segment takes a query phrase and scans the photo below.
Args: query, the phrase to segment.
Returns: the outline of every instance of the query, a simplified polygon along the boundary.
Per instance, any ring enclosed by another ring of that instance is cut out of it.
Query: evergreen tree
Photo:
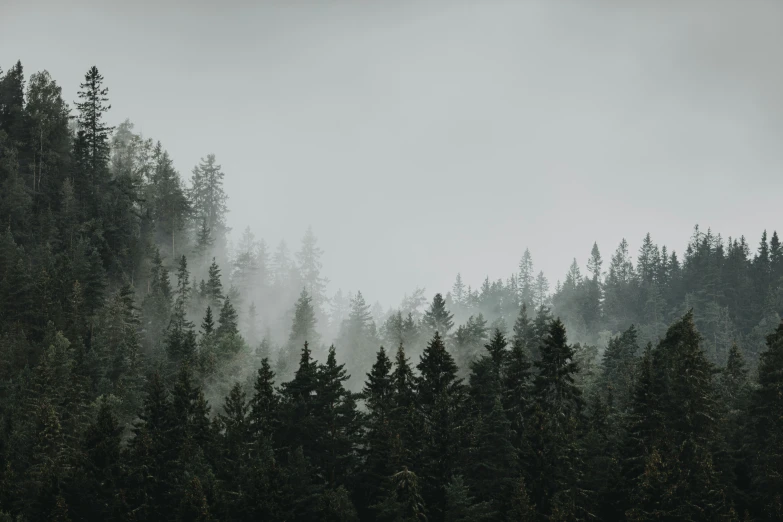
[[[757,514],[765,519],[772,520],[779,518],[783,515],[783,476],[780,472],[783,466],[783,322],[778,329],[767,337],[767,350],[761,354],[761,359],[758,370],[758,378],[759,386],[753,393],[750,406],[750,428],[748,432],[749,442],[753,456],[752,465],[752,490]]]
[[[394,405],[394,385],[391,373],[392,363],[386,354],[385,350],[382,346],[378,352],[375,363],[367,376],[362,394],[367,409],[365,442],[366,446],[365,466],[364,471],[367,477],[364,482],[362,489],[366,491],[367,505],[373,505],[385,479],[393,473],[391,468],[392,460],[393,443],[395,436],[392,424]]]
[[[420,374],[416,379],[419,406],[424,424],[424,435],[420,449],[422,476],[424,480],[424,498],[432,513],[433,519],[441,519],[446,508],[446,500],[442,487],[453,474],[455,463],[459,456],[461,438],[459,417],[464,414],[464,395],[462,381],[457,378],[457,367],[453,358],[447,351],[438,331],[425,349],[417,366]]]
[[[214,257],[208,271],[208,279],[203,288],[203,296],[212,307],[216,308],[220,307],[225,296],[223,293],[223,288],[221,280],[221,272]]]
[[[568,345],[565,328],[560,320],[556,319],[550,324],[548,333],[541,347],[541,359],[534,362],[537,372],[533,384],[531,409],[528,414],[530,418],[526,426],[527,440],[531,453],[524,456],[526,467],[530,475],[534,501],[540,513],[547,515],[552,514],[556,506],[554,499],[558,495],[567,497],[573,504],[582,503],[582,493],[579,488],[582,469],[582,455],[579,449],[578,439],[582,430],[582,419],[584,403],[581,390],[575,385],[575,375],[578,371],[572,346]]]
[[[322,265],[321,258],[323,254],[323,250],[317,246],[317,240],[312,230],[309,226],[302,240],[301,250],[295,254],[304,287],[311,299],[314,310],[319,315],[323,314],[323,308],[326,303],[325,289],[329,279],[324,278],[321,274]]]
[[[195,166],[192,173],[190,193],[189,195],[192,202],[193,212],[197,219],[210,233],[212,238],[216,238],[222,242],[228,230],[225,217],[228,210],[226,203],[227,197],[223,187],[224,174],[220,165],[216,164],[215,155],[210,153],[206,158],[201,160],[199,165]]]
[[[294,308],[294,316],[288,342],[288,357],[293,358],[295,351],[306,342],[314,345],[320,341],[320,337],[317,333],[316,328],[317,321],[312,303],[312,297],[303,289]]]
[[[514,493],[514,487],[518,471],[517,452],[512,443],[512,429],[503,407],[499,396],[497,396],[493,406],[486,416],[482,416],[479,420],[475,445],[471,450],[468,460],[469,482],[480,501],[487,502],[494,512],[496,518],[503,518],[512,511],[511,499]]]
[[[343,364],[337,364],[335,347],[330,346],[326,363],[318,368],[317,406],[323,431],[320,435],[322,442],[315,460],[323,471],[327,484],[343,484],[356,470],[356,449],[360,427],[359,416],[353,394],[345,389],[344,383],[350,377],[346,372]]]
[[[425,522],[429,519],[426,515],[426,508],[420,490],[419,479],[415,473],[406,467],[390,477],[387,495],[382,502],[375,506],[378,513],[378,520],[386,522]]]
[[[453,314],[447,310],[445,301],[439,292],[434,297],[430,307],[425,313],[422,322],[428,333],[433,336],[437,331],[441,337],[446,338],[454,325],[453,320]]]
[[[221,309],[218,321],[218,327],[216,332],[218,336],[234,336],[238,335],[238,320],[236,311],[233,306],[229,297],[227,296]]]
[[[634,409],[640,412],[650,405],[652,409],[641,421],[646,424],[632,426],[631,433],[636,440],[642,439],[645,449],[643,474],[635,478],[635,490],[632,495],[632,509],[628,511],[629,518],[666,517],[715,520],[728,514],[722,483],[713,462],[716,448],[717,408],[712,380],[713,370],[699,344],[701,338],[695,328],[693,316],[690,312],[670,327],[665,337],[652,352],[648,370],[643,368],[639,386],[639,399],[644,402]]]
[[[263,358],[260,367],[257,371],[257,375],[254,384],[254,393],[250,400],[249,427],[254,440],[257,444],[262,440],[273,436],[278,428],[280,410],[280,400],[274,389],[274,383],[275,375],[270,366],[267,358]]]
[[[535,305],[535,284],[532,257],[528,248],[526,249],[519,265],[518,282],[520,303],[528,308],[533,309]]]

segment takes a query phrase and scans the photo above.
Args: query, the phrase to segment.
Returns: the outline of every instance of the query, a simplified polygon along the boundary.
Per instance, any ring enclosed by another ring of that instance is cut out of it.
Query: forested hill
[[[430,297],[417,288],[393,309],[369,305],[360,292],[327,296],[317,237],[309,229],[294,254],[283,241],[273,250],[247,230],[232,244],[223,172],[214,155],[205,155],[185,184],[162,145],[135,133],[131,122],[109,127],[110,94],[97,67],[88,70],[72,105],[46,71],[25,77],[19,62],[0,74],[0,521],[291,520],[477,521],[481,520],[783,520],[783,253],[777,233],[763,233],[757,246],[697,229],[680,255],[646,236],[636,257],[624,240],[605,263],[597,245],[587,254],[584,274],[578,262],[553,289],[527,250],[507,278],[469,287],[459,275],[451,291]]]

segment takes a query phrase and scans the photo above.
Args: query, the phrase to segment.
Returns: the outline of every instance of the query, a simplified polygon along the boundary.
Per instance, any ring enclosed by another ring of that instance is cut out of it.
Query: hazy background
[[[111,123],[130,118],[144,135],[162,141],[185,179],[201,157],[213,152],[226,173],[230,225],[239,233],[247,224],[273,247],[284,237],[293,249],[310,223],[325,250],[324,272],[332,281],[328,291],[360,289],[368,299],[394,305],[414,286],[427,286],[428,294],[449,289],[458,270],[475,287],[487,274],[493,279],[511,274],[526,246],[552,283],[563,277],[573,256],[584,266],[593,241],[598,241],[606,261],[624,236],[635,253],[645,232],[680,252],[695,222],[726,235],[747,234],[754,249],[763,228],[781,227],[783,172],[783,2],[537,1],[383,1],[265,1],[251,8],[244,2],[101,2],[0,0],[0,62],[4,70],[21,58],[27,75],[47,68],[72,103],[87,67],[97,64],[110,90]]]

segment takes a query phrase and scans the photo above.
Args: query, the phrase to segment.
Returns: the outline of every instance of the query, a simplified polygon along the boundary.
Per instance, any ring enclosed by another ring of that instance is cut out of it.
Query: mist
[[[487,520],[779,520],[783,379],[783,246],[779,238],[783,157],[783,4],[772,2],[508,2],[224,2],[47,2],[0,1],[0,461],[0,520],[292,520],[473,522]]]
[[[392,306],[416,286],[445,292],[458,271],[475,286],[485,277],[507,277],[527,247],[553,283],[564,275],[573,257],[585,264],[593,241],[608,252],[625,236],[635,252],[645,231],[669,245],[684,246],[694,223],[734,236],[757,231],[776,217],[775,188],[780,188],[782,67],[779,59],[781,6],[774,2],[688,2],[662,9],[656,2],[614,3],[493,2],[480,5],[471,2],[303,3],[266,2],[261,6],[196,4],[185,18],[175,3],[33,3],[5,2],[0,41],[4,56],[21,59],[32,70],[48,69],[64,88],[65,100],[75,100],[80,70],[97,63],[112,86],[111,124],[130,118],[141,132],[162,141],[183,175],[207,153],[215,153],[225,171],[231,211],[228,218],[235,240],[246,226],[275,246],[282,238],[294,242],[310,224],[326,250],[324,269],[330,276],[329,292],[361,289],[370,301]],[[45,32],[46,38],[28,38],[29,26]],[[745,191],[749,183],[766,190]]]

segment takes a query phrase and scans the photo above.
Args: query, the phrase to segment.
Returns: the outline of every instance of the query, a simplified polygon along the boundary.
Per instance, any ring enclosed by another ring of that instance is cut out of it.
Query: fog
[[[267,2],[251,8],[239,2],[189,4],[185,18],[182,3],[41,2],[4,0],[0,20],[0,45],[4,63],[20,58],[28,71],[46,69],[63,85],[65,100],[74,100],[82,69],[98,64],[110,88],[113,124],[130,117],[140,132],[163,142],[184,178],[206,153],[215,153],[226,174],[230,225],[236,234],[247,226],[274,246],[282,238],[295,242],[311,224],[326,252],[323,269],[330,279],[329,292],[360,288],[369,300],[394,305],[417,284],[432,292],[449,289],[457,271],[471,284],[512,274],[526,246],[553,284],[564,275],[573,256],[583,265],[594,240],[608,253],[626,236],[634,253],[644,232],[680,250],[696,222],[729,236],[758,231],[780,215],[776,195],[782,184],[781,103],[783,65],[776,50],[783,45],[783,6],[776,2],[686,2],[662,9],[660,2]]]
[[[783,347],[783,244],[780,237],[783,149],[783,6],[780,2],[534,1],[414,1],[114,2],[0,0],[0,457],[0,520],[433,520],[780,520]]]

